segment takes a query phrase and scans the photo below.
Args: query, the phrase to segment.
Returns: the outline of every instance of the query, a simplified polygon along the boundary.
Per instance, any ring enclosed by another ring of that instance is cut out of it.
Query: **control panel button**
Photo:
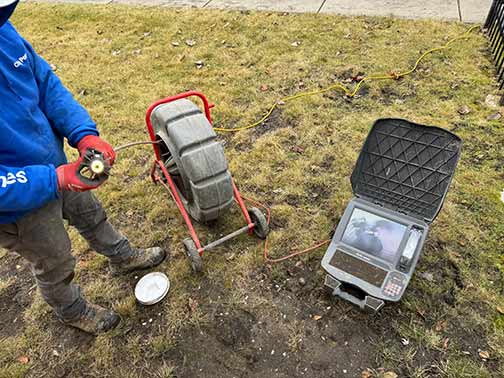
[[[392,298],[400,296],[404,290],[406,285],[406,277],[402,274],[395,272],[390,273],[382,290],[383,294]]]

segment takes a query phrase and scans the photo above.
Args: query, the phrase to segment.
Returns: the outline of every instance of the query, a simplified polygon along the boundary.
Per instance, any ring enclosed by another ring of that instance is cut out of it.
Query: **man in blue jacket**
[[[15,251],[29,261],[42,296],[54,310],[58,318],[64,323],[94,334],[109,330],[119,323],[119,316],[112,311],[87,302],[81,295],[79,287],[73,283],[75,260],[71,253],[70,240],[64,226],[64,218],[77,229],[95,251],[109,258],[111,271],[116,274],[157,265],[165,258],[165,252],[157,247],[143,250],[132,248],[126,238],[116,231],[108,221],[102,206],[90,191],[97,185],[88,185],[80,181],[76,174],[78,168],[87,149],[94,149],[101,152],[112,166],[115,156],[113,148],[100,138],[96,126],[84,108],[76,101],[47,64],[19,34],[8,20],[20,0],[0,0],[0,247]],[[70,145],[78,149],[81,157],[75,162],[68,164],[63,149],[64,137]]]

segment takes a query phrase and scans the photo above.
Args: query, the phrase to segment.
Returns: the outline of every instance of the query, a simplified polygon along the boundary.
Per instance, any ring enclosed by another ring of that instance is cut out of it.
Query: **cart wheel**
[[[157,147],[165,166],[173,179],[184,206],[193,219],[200,222],[208,222],[218,218],[232,206],[234,200],[231,175],[228,169],[228,165],[221,143],[217,140],[217,136],[210,123],[198,107],[192,102],[186,99],[182,99],[160,105],[154,109],[151,115],[152,124],[158,141]]]
[[[252,221],[255,225],[253,231],[256,236],[261,239],[266,239],[269,232],[269,226],[266,218],[264,214],[257,208],[253,207],[248,209],[249,215]]]
[[[193,271],[193,272],[198,273],[202,272],[203,268],[203,261],[199,253],[193,240],[188,238],[189,239],[184,239],[183,242],[186,252],[186,254],[189,259],[190,264]]]

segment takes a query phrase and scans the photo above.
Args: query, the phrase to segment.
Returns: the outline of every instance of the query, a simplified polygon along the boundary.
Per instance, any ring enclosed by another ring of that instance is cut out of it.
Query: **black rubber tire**
[[[211,125],[198,107],[188,99],[181,99],[170,103],[160,105],[152,111],[151,119],[157,139],[162,142],[157,145],[164,163],[173,178],[184,206],[192,218],[200,222],[208,222],[218,218],[231,207],[234,199],[232,185],[232,180],[222,146],[217,137]]]
[[[269,232],[269,226],[266,218],[262,211],[257,208],[253,207],[248,209],[249,215],[252,221],[255,225],[253,231],[256,236],[261,239],[266,239]]]
[[[185,251],[190,263],[191,269],[192,267],[193,272],[198,273],[202,272],[203,270],[203,261],[199,253],[193,240],[188,238],[183,240],[184,248],[185,246]]]

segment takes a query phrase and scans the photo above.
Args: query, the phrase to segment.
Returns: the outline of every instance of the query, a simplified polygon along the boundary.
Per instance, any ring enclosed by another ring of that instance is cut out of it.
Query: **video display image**
[[[401,242],[407,229],[407,226],[387,219],[357,208],[355,208],[343,234],[342,241],[351,246],[362,251],[390,262],[394,262]]]

